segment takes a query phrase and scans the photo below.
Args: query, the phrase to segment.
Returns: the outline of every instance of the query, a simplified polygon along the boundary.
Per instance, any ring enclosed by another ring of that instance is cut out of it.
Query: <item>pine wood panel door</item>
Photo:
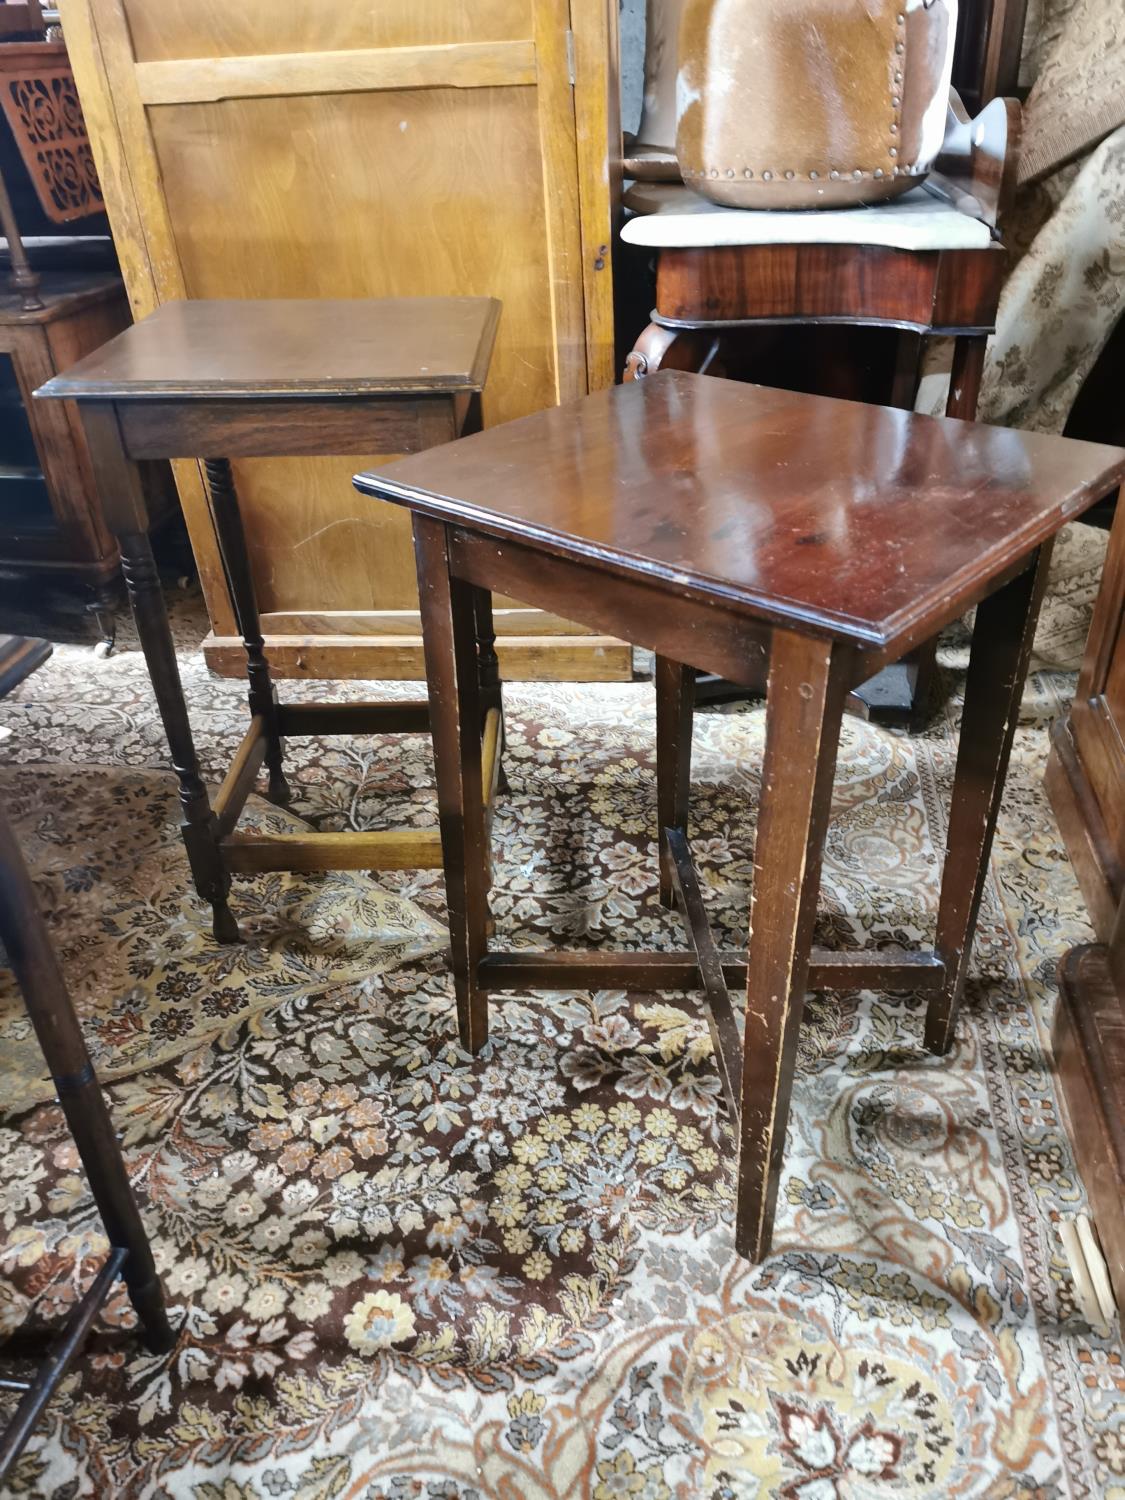
[[[62,19],[135,315],[173,298],[493,295],[504,308],[483,407],[488,426],[612,382],[611,175],[617,43],[614,0],[367,0],[344,5],[272,0],[61,0]],[[364,453],[333,459],[240,461],[237,471],[270,657],[282,675],[421,676],[412,550],[404,515],[364,501],[350,489],[350,475],[384,456]],[[629,674],[626,648],[539,613],[513,608],[497,614],[509,675],[614,678]],[[242,662],[198,466],[180,463],[176,473],[214,629],[207,658],[221,670],[240,671]]]

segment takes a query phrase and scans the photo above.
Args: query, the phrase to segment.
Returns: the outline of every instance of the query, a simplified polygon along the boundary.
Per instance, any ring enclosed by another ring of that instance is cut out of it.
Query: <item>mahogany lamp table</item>
[[[78,402],[106,517],[119,545],[129,597],[180,785],[184,839],[197,891],[212,906],[215,939],[236,942],[240,934],[228,901],[232,875],[287,870],[436,868],[442,863],[438,830],[407,829],[357,833],[239,834],[236,823],[264,760],[271,801],[285,803],[289,794],[282,767],[285,736],[426,732],[429,720],[426,702],[281,705],[271,681],[231,463],[232,458],[417,452],[480,426],[480,403],[501,306],[491,298],[406,298],[381,300],[182,301],[167,304],[43,386],[35,395]],[[217,539],[247,657],[251,722],[213,805],[201,777],[169,625],[149,539],[149,519],[136,464],[154,458],[203,458]],[[491,792],[499,772],[500,690],[490,603],[482,602],[479,624],[482,717]]]
[[[358,488],[413,512],[460,1035],[470,1053],[486,1042],[489,992],[558,988],[702,990],[738,1148],[736,1246],[754,1261],[769,1252],[805,990],[927,991],[926,1043],[937,1054],[951,1045],[1053,535],[1125,476],[1125,450],[669,371],[525,418],[357,478]],[[474,634],[476,600],[497,589],[657,652],[657,787],[661,900],[680,906],[692,947],[680,952],[489,951],[487,855]],[[852,688],[977,605],[934,946],[930,951],[836,952],[811,947],[842,710]],[[692,667],[744,682],[768,663],[766,738],[746,955],[718,952],[709,928],[688,841]],[[727,989],[746,984],[744,1048]]]

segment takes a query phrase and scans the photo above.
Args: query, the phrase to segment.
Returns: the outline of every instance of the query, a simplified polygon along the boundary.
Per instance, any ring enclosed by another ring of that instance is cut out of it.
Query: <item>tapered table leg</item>
[[[761,1261],[770,1249],[820,879],[823,845],[829,814],[843,704],[847,694],[847,675],[830,642],[778,629],[774,631],[767,691],[767,725],[751,899],[736,1212],[736,1249],[753,1262]]]
[[[8,822],[0,812],[0,937],[18,982],[111,1244],[127,1252],[121,1271],[142,1326],[146,1343],[153,1352],[165,1352],[174,1343],[150,1247],[128,1179],[115,1131],[102,1094],[25,865]]]
[[[667,828],[678,829],[686,835],[689,809],[694,690],[694,670],[658,655],[655,662],[656,720],[657,827],[659,832],[660,900],[665,907],[675,908],[674,863],[664,834]]]
[[[251,716],[261,715],[265,723],[267,743],[265,760],[268,776],[268,795],[271,801],[284,805],[290,801],[290,790],[283,771],[283,745],[280,732],[277,693],[272,683],[264,643],[245,534],[231,465],[226,458],[208,458],[205,463],[217,539],[230,590],[231,600],[246,652]]]
[[[415,515],[413,525],[436,776],[454,982],[461,1044],[469,1053],[477,1053],[488,1039],[488,997],[479,984],[478,967],[487,950],[488,882],[481,743],[482,706],[476,640],[477,623],[474,587],[450,576],[446,528],[440,523]]]
[[[929,1003],[924,1036],[928,1050],[943,1055],[952,1045],[1011,750],[1041,601],[1047,580],[1051,547],[1045,546],[1030,567],[978,606],[972,640],[952,798],[934,949],[946,966],[946,982]]]

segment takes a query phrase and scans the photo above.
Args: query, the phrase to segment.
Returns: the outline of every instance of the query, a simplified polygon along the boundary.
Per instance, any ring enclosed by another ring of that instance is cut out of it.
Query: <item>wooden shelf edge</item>
[[[266,636],[266,651],[271,670],[278,679],[338,680],[353,679],[423,681],[426,674],[421,636],[390,635],[386,636],[302,637]],[[632,647],[612,636],[585,635],[498,637],[497,648],[502,676],[507,681],[623,682],[632,680]],[[220,637],[211,632],[202,643],[205,664],[219,676],[244,677],[246,668],[246,654],[239,637]]]

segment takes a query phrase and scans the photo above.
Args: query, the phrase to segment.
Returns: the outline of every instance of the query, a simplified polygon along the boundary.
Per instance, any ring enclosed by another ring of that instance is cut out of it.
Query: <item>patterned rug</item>
[[[749,1500],[1125,1495],[1125,1375],[1119,1342],[1094,1336],[1077,1312],[1054,1221],[1084,1205],[1044,1048],[1058,956],[1090,933],[1041,788],[1047,725],[1074,692],[1071,673],[1041,670],[1028,689],[983,912],[965,1016],[949,1058],[923,1052],[921,1001],[909,996],[812,997],[804,1027],[774,1254],[756,1269],[732,1255],[731,1144],[698,997],[611,992],[516,996],[494,1007],[490,1044],[471,1062],[457,1049],[451,989],[440,954],[313,996],[292,993],[179,1056],[107,1087],[178,1326],[179,1345],[164,1359],[139,1355],[122,1297],[27,1450],[11,1486],[17,1495],[183,1496],[211,1500],[565,1500]],[[682,933],[655,893],[652,687],[517,684],[508,690],[510,791],[498,806],[495,905],[499,942],[681,945]],[[946,717],[913,739],[849,719],[841,749],[817,940],[847,948],[872,939],[915,942],[931,933],[965,637],[955,632],[943,654],[952,700]],[[33,1329],[62,1317],[92,1277],[103,1244],[58,1108],[44,1104],[0,1121],[1,1325]],[[10,758],[156,769],[164,757],[137,652],[95,663],[85,649],[65,648],[0,711],[19,731],[0,753]],[[744,935],[763,724],[758,710],[697,716],[692,837],[716,928],[733,945]],[[322,829],[432,820],[432,763],[423,737],[291,744],[296,811]],[[208,678],[194,649],[199,621],[180,608],[184,671],[208,776],[221,774],[242,726],[242,688]],[[441,880],[434,872],[379,878],[440,920]],[[1091,578],[1078,566],[1063,589],[1069,618]],[[330,697],[365,696],[370,686],[333,684]]]
[[[337,871],[311,877],[278,873],[238,885],[243,944],[219,946],[211,935],[208,908],[195,897],[179,827],[179,801],[175,780],[165,773],[53,766],[0,768],[0,798],[27,862],[99,1075],[106,1082],[170,1060],[284,999],[318,996],[443,948],[444,928],[410,901],[384,889],[367,876]],[[0,1041],[6,1110],[13,1113],[56,1096],[11,970],[0,966]],[[278,834],[300,830],[302,820],[253,796],[239,824],[247,831]]]

